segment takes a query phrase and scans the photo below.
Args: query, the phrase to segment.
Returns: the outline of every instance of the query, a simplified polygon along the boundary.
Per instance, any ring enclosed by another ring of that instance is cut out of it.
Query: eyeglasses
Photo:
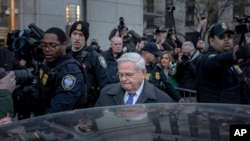
[[[40,47],[43,49],[46,49],[48,47],[49,50],[53,50],[58,46],[61,44],[53,43],[42,43],[41,45],[40,43]]]
[[[120,73],[116,74],[120,77],[118,78],[124,78],[122,77],[128,78],[132,78],[137,72],[133,73]]]
[[[225,38],[232,39],[233,39],[234,36],[231,34],[225,34],[217,36],[220,40],[224,40]]]

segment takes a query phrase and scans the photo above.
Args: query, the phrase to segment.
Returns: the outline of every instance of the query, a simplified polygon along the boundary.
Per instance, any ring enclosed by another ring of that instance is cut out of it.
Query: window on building
[[[146,11],[152,13],[154,13],[154,1],[152,0],[146,0]]]
[[[173,1],[174,0],[165,0],[165,8],[166,6],[165,14],[165,18],[166,16],[165,21],[165,27],[169,28],[173,27],[173,19],[174,21],[173,16],[174,8],[173,4],[174,6]]]
[[[186,20],[185,18],[186,25],[194,25],[195,11],[195,0],[190,0],[186,1]]]
[[[146,25],[147,28],[151,28],[152,25],[154,25],[154,15],[153,17],[154,13],[154,1],[152,0],[144,0],[144,5],[145,3],[144,7],[145,5],[144,9],[144,13],[145,11],[148,15],[145,17]]]
[[[7,0],[0,0],[0,26],[3,27],[7,27],[8,25],[8,18],[6,14],[5,13],[6,9],[7,11]]]

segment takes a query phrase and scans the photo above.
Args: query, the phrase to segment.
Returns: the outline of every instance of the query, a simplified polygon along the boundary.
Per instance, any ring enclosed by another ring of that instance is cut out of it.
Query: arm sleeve
[[[11,114],[10,115],[10,117],[12,117],[14,112],[13,106],[12,95],[10,91],[3,89],[1,89],[0,92],[0,119],[6,117],[7,113]]]
[[[78,67],[72,65],[71,67],[70,65],[68,66],[72,68],[67,71],[65,70],[61,73],[63,74],[59,76],[58,80],[55,85],[55,92],[52,97],[51,99],[49,108],[46,111],[46,113],[52,113],[70,110],[73,110],[77,104],[79,102],[80,102],[83,97],[85,97],[85,94],[82,88],[86,88],[86,83],[84,80],[82,72]],[[70,75],[74,81],[72,86],[68,87],[63,81],[65,81],[64,77]]]

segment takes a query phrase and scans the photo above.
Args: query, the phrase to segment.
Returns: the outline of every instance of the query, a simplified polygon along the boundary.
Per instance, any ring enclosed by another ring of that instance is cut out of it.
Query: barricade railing
[[[182,97],[184,98],[185,102],[197,102],[197,94],[195,90],[188,89],[177,87],[175,87],[175,88]]]

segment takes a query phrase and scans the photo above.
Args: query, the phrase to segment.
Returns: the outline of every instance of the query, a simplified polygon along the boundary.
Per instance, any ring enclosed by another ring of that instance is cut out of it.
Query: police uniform
[[[117,57],[114,57],[112,53],[112,49],[111,48],[103,52],[102,53],[103,57],[104,57],[107,63],[108,68],[108,72],[110,83],[117,83],[119,82],[119,78],[117,74],[118,73],[118,69],[117,65],[118,65],[116,60],[122,55],[122,52],[117,55]]]
[[[80,108],[82,108],[86,100],[86,94],[87,96],[86,87],[86,81],[84,77],[84,72],[80,64],[68,54],[54,62],[48,62],[43,65],[39,70],[39,79],[40,97],[38,103],[35,108],[34,115],[40,115],[48,113],[52,113],[70,110]]]
[[[153,64],[152,61],[150,65],[146,65],[147,72],[146,79],[147,80],[163,91],[167,93],[170,97],[176,101],[178,101],[182,98],[181,97],[177,91],[174,88],[168,81],[166,76],[158,61],[155,61]],[[148,42],[142,49],[142,51],[147,51],[153,54],[157,57],[161,56],[162,54],[162,52],[161,51],[157,49],[156,43],[152,42]]]
[[[147,80],[152,84],[153,84],[160,89],[165,92],[173,99],[176,101],[178,101],[182,98],[181,97],[171,84],[168,81],[166,75],[165,75],[163,70],[158,63],[157,61],[156,63],[155,63],[151,65],[147,65],[146,67],[147,71],[146,80]]]
[[[209,48],[208,52],[202,57],[198,64],[197,71],[198,69],[198,89],[197,91],[198,97],[197,97],[199,102],[220,103],[240,103],[241,97],[240,98],[241,93],[240,84],[236,75],[235,74],[233,66],[236,62],[233,59],[232,54],[231,52],[221,53],[218,52],[211,48]]]
[[[198,97],[198,102],[219,103],[230,103],[239,104],[241,101],[241,88],[240,84],[239,79],[236,72],[235,65],[238,62],[233,59],[233,54],[231,51],[225,52],[219,52],[212,48],[214,47],[209,47],[207,53],[203,55],[201,59],[198,63],[197,69],[198,73],[198,87],[197,91]],[[210,38],[216,35],[218,35],[216,36],[222,35],[226,32],[230,34],[234,34],[234,32],[233,31],[228,29],[225,23],[221,23],[213,26],[210,31]]]
[[[107,65],[105,60],[103,56],[98,53],[91,47],[85,45],[80,51],[76,52],[71,52],[74,58],[80,62],[86,73],[87,79],[87,91],[88,95],[87,102],[84,107],[93,107],[98,97],[99,97],[100,91],[102,88],[109,84],[108,74]],[[87,41],[89,35],[88,26],[88,22],[78,21],[73,24],[70,30],[70,35],[75,30],[83,32],[84,36]],[[71,48],[72,46],[68,47]]]

